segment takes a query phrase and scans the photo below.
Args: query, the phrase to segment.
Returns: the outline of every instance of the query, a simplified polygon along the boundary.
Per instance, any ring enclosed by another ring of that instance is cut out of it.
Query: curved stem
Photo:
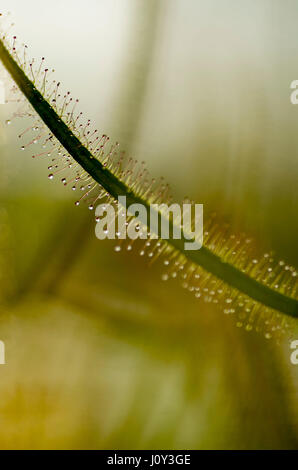
[[[127,206],[136,203],[144,205],[149,213],[150,204],[145,200],[135,194],[126,184],[121,181],[109,170],[100,163],[80,141],[60,118],[55,111],[36,88],[16,62],[0,39],[0,58],[15,82],[38,114],[56,138],[69,153],[93,179],[101,185],[115,200],[120,196],[126,196]],[[230,286],[235,288],[255,300],[269,307],[294,317],[298,317],[298,301],[268,287],[247,275],[231,264],[224,261],[204,246],[200,250],[184,251],[185,238],[165,240],[187,258],[226,283]],[[171,229],[172,222],[170,220],[170,233],[174,233]]]

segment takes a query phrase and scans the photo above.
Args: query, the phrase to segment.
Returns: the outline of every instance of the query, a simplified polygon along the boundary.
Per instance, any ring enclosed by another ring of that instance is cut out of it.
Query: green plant
[[[47,155],[52,157],[50,179],[65,169],[69,173],[60,180],[66,185],[71,183],[74,191],[79,183],[84,192],[77,204],[83,199],[91,200],[88,208],[93,209],[96,202],[103,197],[116,205],[116,200],[120,196],[126,196],[128,205],[135,203],[143,204],[148,210],[151,203],[169,202],[171,198],[166,184],[161,180],[150,179],[143,165],[130,160],[126,162],[116,144],[108,148],[109,138],[105,135],[99,136],[96,129],[92,131],[89,119],[85,124],[80,124],[81,114],[76,112],[77,100],[73,100],[69,92],[60,95],[60,83],[49,79],[50,71],[44,67],[44,59],[37,65],[27,59],[27,45],[18,51],[15,44],[16,36],[11,46],[3,33],[0,43],[0,58],[18,88],[13,87],[13,93],[22,92],[18,100],[29,104],[29,109],[21,113],[34,118],[34,124],[26,130],[38,131],[38,135],[28,145],[44,139],[43,147],[51,143],[51,150],[46,150],[33,157]],[[289,326],[286,316],[298,317],[297,284],[297,273],[293,267],[286,265],[283,261],[275,262],[270,253],[256,259],[253,246],[247,238],[241,238],[225,231],[211,218],[207,224],[204,245],[199,251],[184,251],[185,239],[155,240],[151,239],[141,254],[149,253],[150,258],[155,259],[162,255],[168,271],[163,278],[180,277],[184,286],[206,301],[223,305],[224,313],[237,315],[237,326],[244,326],[248,330],[264,330],[265,337],[278,336]],[[171,230],[176,221],[170,220],[169,223]]]

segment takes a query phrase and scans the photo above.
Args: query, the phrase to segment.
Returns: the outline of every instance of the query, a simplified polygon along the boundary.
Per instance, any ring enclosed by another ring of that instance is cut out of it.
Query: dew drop
[[[94,207],[91,203],[88,208],[90,209],[88,210],[93,210],[94,208]]]
[[[76,201],[75,204],[77,206],[79,206],[80,202],[78,201]]]
[[[119,246],[115,246],[114,249],[115,252],[120,252],[121,251],[121,247],[118,245]]]
[[[169,279],[169,278],[168,274],[163,274],[161,278],[162,278],[163,281],[165,281]]]
[[[52,173],[48,175],[48,177],[51,181],[53,179],[54,175]]]
[[[11,124],[11,120],[7,120],[5,121],[6,125],[10,125]]]

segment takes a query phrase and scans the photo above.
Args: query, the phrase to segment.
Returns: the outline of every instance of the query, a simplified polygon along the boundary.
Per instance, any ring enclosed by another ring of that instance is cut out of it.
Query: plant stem
[[[127,206],[137,203],[145,206],[149,215],[150,203],[138,196],[124,183],[98,161],[73,133],[44,98],[14,59],[0,39],[0,58],[13,79],[37,113],[56,138],[69,153],[93,179],[101,185],[111,196],[117,200],[119,196],[126,196]],[[184,238],[164,240],[180,252],[189,260],[197,264],[223,281],[230,286],[235,288],[255,300],[269,307],[294,317],[298,317],[298,301],[279,292],[274,290],[252,278],[231,264],[224,261],[204,246],[200,250],[184,251],[184,244],[186,240]],[[170,233],[173,233],[172,224],[170,220]]]

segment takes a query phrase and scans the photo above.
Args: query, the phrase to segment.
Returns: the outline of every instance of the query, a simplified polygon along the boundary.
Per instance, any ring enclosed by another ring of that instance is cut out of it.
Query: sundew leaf
[[[53,72],[44,66],[44,57],[38,62],[27,58],[27,46],[16,47],[16,37],[9,41],[6,33],[2,33],[0,41],[0,58],[14,85],[9,86],[13,101],[18,103],[18,108],[13,117],[27,116],[33,119],[33,123],[19,137],[34,134],[28,143],[22,146],[21,151],[34,143],[42,144],[42,151],[32,157],[50,158],[49,178],[60,177],[63,184],[71,186],[73,190],[82,190],[82,194],[75,204],[79,205],[80,201],[87,200],[92,211],[101,198],[117,207],[118,216],[124,212],[118,201],[119,196],[126,196],[127,205],[142,204],[150,214],[150,204],[171,204],[172,200],[168,187],[162,179],[151,178],[143,163],[125,159],[117,144],[110,144],[108,136],[99,134],[97,129],[93,129],[89,120],[84,122],[82,114],[77,112],[78,100],[74,100],[69,92],[60,92],[60,83],[50,77]],[[279,337],[289,326],[287,317],[298,318],[297,281],[297,270],[283,261],[276,261],[270,252],[258,257],[250,239],[232,234],[212,217],[204,225],[204,244],[199,250],[185,251],[185,238],[164,240],[150,236],[138,254],[154,260],[160,257],[167,270],[161,279],[177,278],[181,280],[182,286],[204,301],[219,304],[225,313],[235,315],[237,326],[264,332],[266,338]],[[115,249],[119,252],[123,246],[130,251],[134,243],[130,240],[117,245]],[[170,218],[168,222],[172,233],[176,221]],[[162,218],[167,216],[159,205],[158,216]],[[142,226],[139,220],[135,220],[134,224]]]

